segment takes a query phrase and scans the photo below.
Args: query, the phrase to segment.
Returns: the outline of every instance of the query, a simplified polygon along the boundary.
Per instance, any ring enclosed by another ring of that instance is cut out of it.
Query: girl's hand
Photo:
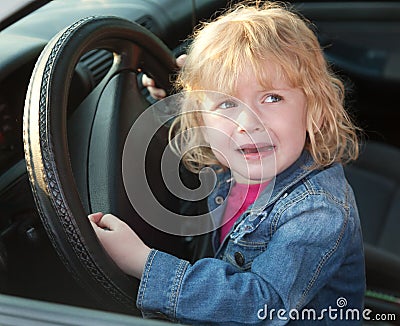
[[[140,279],[143,272],[144,266],[151,249],[145,245],[132,229],[125,223],[113,215],[100,213],[95,213],[88,216],[91,223],[98,238],[105,249],[119,267],[127,274]]]
[[[142,79],[142,85],[147,88],[151,96],[155,99],[159,100],[165,98],[167,94],[165,90],[160,88],[156,88],[155,81],[147,76],[147,75],[143,74]],[[184,64],[187,56],[186,54],[181,54],[176,60],[176,62],[177,66],[181,68]]]

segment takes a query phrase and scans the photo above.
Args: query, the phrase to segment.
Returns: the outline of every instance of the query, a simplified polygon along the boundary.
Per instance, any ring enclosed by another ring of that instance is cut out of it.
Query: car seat
[[[367,285],[365,305],[374,311],[383,313],[394,312],[400,315],[400,149],[396,147],[375,141],[369,141],[363,146],[359,159],[345,167],[346,176],[353,188],[358,206],[364,238]]]

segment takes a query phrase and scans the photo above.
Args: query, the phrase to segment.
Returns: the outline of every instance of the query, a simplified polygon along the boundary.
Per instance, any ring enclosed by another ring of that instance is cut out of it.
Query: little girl
[[[89,216],[95,231],[105,249],[123,271],[141,280],[136,303],[146,317],[164,318],[181,323],[231,325],[252,324],[310,324],[310,319],[325,324],[340,320],[344,323],[361,324],[365,281],[362,236],[354,195],[344,175],[342,164],[357,158],[358,152],[357,130],[343,108],[343,85],[329,69],[315,35],[302,18],[277,4],[267,3],[262,5],[239,5],[197,30],[177,82],[180,89],[186,92],[186,102],[194,105],[182,105],[182,113],[172,124],[171,135],[185,135],[175,139],[174,145],[184,153],[182,160],[191,171],[199,172],[203,167],[212,167],[217,173],[216,187],[208,197],[209,211],[220,216],[223,226],[214,232],[215,258],[203,258],[192,264],[166,253],[147,247],[127,225],[113,215],[96,213]]]

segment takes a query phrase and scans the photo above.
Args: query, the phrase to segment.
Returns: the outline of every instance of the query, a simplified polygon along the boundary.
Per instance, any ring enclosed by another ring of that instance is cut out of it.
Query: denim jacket
[[[146,262],[137,297],[137,305],[145,317],[164,318],[182,323],[205,325],[285,325],[307,325],[317,322],[323,325],[334,323],[342,325],[362,325],[363,300],[365,285],[363,246],[360,224],[354,196],[351,188],[345,178],[342,166],[337,163],[323,170],[310,170],[313,161],[308,152],[304,151],[300,158],[289,168],[277,176],[272,190],[269,186],[236,222],[232,229],[221,244],[217,243],[218,236],[213,237],[216,250],[215,258],[203,258],[193,264],[157,250],[151,251]],[[215,212],[218,205],[224,206],[224,199],[228,195],[230,172],[219,175],[218,185],[209,198],[209,208]]]

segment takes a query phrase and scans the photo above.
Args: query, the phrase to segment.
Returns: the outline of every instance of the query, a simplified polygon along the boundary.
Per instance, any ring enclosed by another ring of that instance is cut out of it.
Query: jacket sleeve
[[[325,196],[315,196],[301,200],[312,200],[312,208],[308,202],[306,211],[299,209],[300,202],[287,206],[285,210],[275,213],[276,227],[266,249],[253,262],[249,271],[241,271],[231,263],[213,258],[201,259],[192,265],[185,261],[160,251],[152,250],[147,260],[138,293],[137,306],[142,310],[144,317],[162,317],[170,320],[193,324],[200,323],[224,325],[247,324],[255,325],[262,322],[263,309],[266,305],[277,312],[280,309],[289,310],[303,308],[339,269],[346,255],[346,251],[354,230],[354,225],[351,221],[349,211],[341,205],[333,205],[327,201]],[[275,320],[275,325],[288,323],[286,319]]]

